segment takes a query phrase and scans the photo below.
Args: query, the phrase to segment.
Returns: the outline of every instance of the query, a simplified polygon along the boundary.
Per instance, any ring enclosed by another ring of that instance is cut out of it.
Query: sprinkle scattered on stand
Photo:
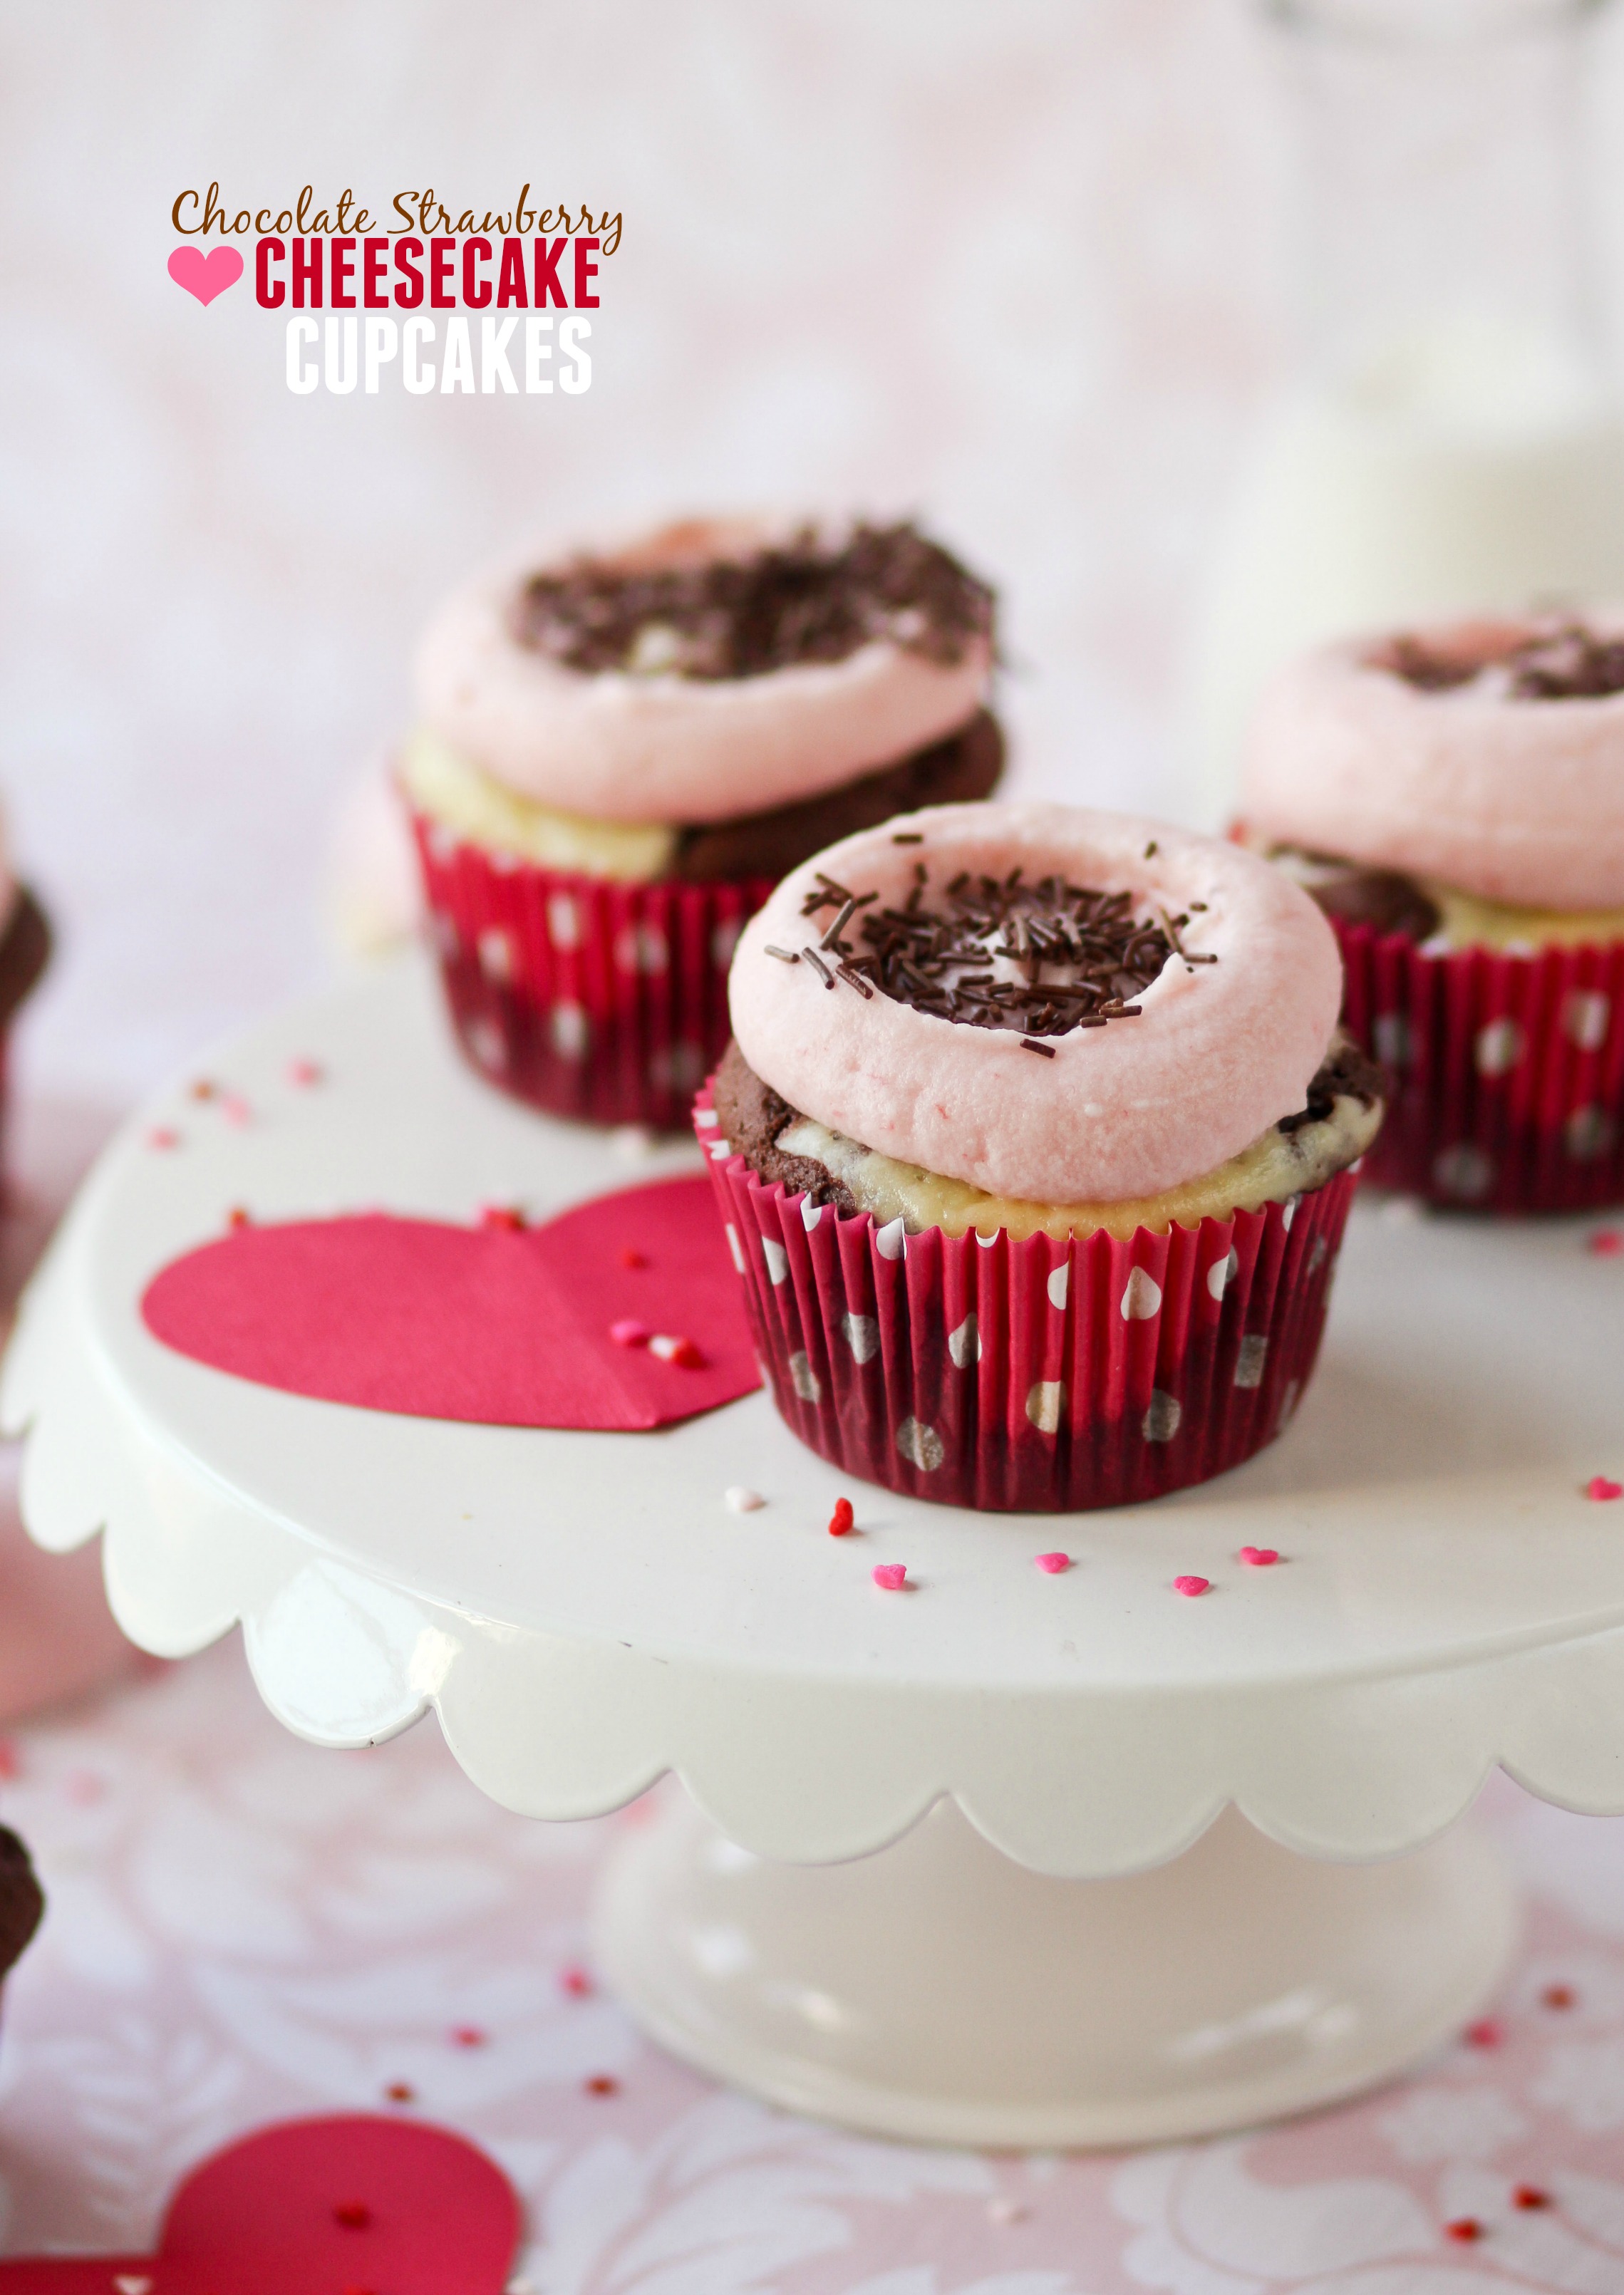
[[[239,1230],[251,1224],[250,1214],[245,1206],[236,1205],[231,1208],[227,1215],[227,1226],[232,1230]]]
[[[1615,1500],[1624,1496],[1624,1484],[1599,1474],[1591,1479],[1585,1488],[1585,1496],[1592,1501],[1605,1502]]]
[[[1514,2187],[1512,2196],[1514,2206],[1522,2210],[1537,2210],[1549,2208],[1552,2204],[1550,2194],[1542,2189],[1527,2184],[1521,2184]]]
[[[287,1074],[289,1082],[297,1088],[309,1088],[323,1081],[323,1071],[320,1064],[312,1058],[301,1057],[293,1059],[288,1064]]]
[[[628,1269],[644,1269],[649,1263],[644,1254],[630,1246],[623,1246],[618,1254],[621,1265]]]
[[[591,2095],[603,2096],[612,2096],[619,2092],[620,2083],[614,2076],[603,2073],[589,2076],[583,2083],[584,2090]]]
[[[22,1774],[22,1760],[15,1741],[3,1738],[0,1742],[0,1781],[13,1781]]]
[[[416,2090],[409,2082],[396,2081],[388,2085],[384,2091],[387,2100],[398,2103],[410,2103],[416,2101]]]
[[[1624,1232],[1615,1229],[1604,1229],[1593,1233],[1587,1239],[1587,1248],[1594,1255],[1608,1257],[1624,1254]]]
[[[558,1980],[560,1990],[572,1998],[585,1998],[594,1992],[594,1982],[590,1972],[580,1964],[568,1964],[559,1972]]]
[[[1465,2028],[1464,2038],[1468,2045],[1478,2049],[1492,2049],[1501,2046],[1506,2037],[1504,2026],[1500,2020],[1491,2016],[1479,2019]]]
[[[201,1102],[207,1102],[216,1096],[217,1088],[211,1081],[200,1080],[192,1084],[190,1095],[193,1099]]]
[[[351,2201],[333,2206],[333,2220],[344,2227],[357,2230],[368,2227],[372,2220],[371,2209],[362,2201]]]
[[[181,1135],[175,1129],[166,1126],[155,1127],[148,1135],[147,1143],[151,1148],[160,1150],[174,1149],[181,1145]]]
[[[252,1121],[252,1111],[247,1100],[238,1094],[228,1094],[221,1101],[222,1113],[227,1122],[240,1128],[247,1125]]]
[[[480,1208],[479,1225],[487,1229],[521,1231],[526,1224],[523,1213],[517,1206],[510,1205],[486,1204]]]
[[[1280,1556],[1277,1549],[1245,1546],[1239,1550],[1237,1558],[1242,1564],[1251,1567],[1268,1567],[1278,1563]]]
[[[850,1500],[843,1496],[836,1499],[828,1526],[828,1534],[835,1537],[843,1537],[851,1532],[854,1524],[854,1509]]]
[[[609,1326],[609,1335],[614,1344],[629,1348],[647,1345],[654,1335],[649,1326],[635,1318],[624,1318],[616,1320]]]
[[[905,1564],[877,1564],[871,1573],[874,1584],[884,1590],[903,1590],[907,1583],[907,1570]]]
[[[743,1486],[730,1486],[724,1491],[724,1502],[730,1511],[740,1514],[760,1509],[767,1502],[759,1492]]]
[[[1181,1574],[1172,1580],[1172,1589],[1182,1596],[1193,1597],[1204,1595],[1210,1589],[1210,1580],[1202,1576],[1192,1574]]]
[[[661,1360],[684,1368],[698,1368],[706,1366],[706,1357],[694,1341],[685,1335],[655,1333],[649,1338],[649,1352]]]
[[[488,2035],[481,2027],[470,2024],[462,2024],[453,2028],[450,2037],[454,2046],[465,2049],[477,2048],[487,2045]]]
[[[1570,1986],[1561,1983],[1554,1983],[1545,1988],[1540,1995],[1542,2005],[1546,2008],[1558,2011],[1571,2009],[1575,2004],[1575,1994]]]
[[[1071,1567],[1071,1556],[1058,1550],[1041,1554],[1034,1558],[1036,1568],[1046,1574],[1059,1574]]]
[[[1456,2242],[1466,2244],[1474,2242],[1483,2237],[1483,2226],[1475,2217],[1465,2217],[1450,2220],[1444,2226],[1445,2236]]]

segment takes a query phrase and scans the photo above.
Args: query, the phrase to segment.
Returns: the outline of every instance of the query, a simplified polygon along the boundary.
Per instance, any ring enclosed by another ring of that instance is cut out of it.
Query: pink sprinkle
[[[516,1231],[523,1230],[526,1224],[523,1214],[517,1207],[511,1205],[486,1205],[480,1207],[479,1224],[485,1229]]]
[[[489,2037],[482,2028],[469,2024],[453,2026],[450,2037],[453,2045],[461,2048],[477,2048],[486,2045]]]
[[[1469,2046],[1481,2049],[1491,2049],[1499,2046],[1504,2041],[1506,2035],[1504,2024],[1498,2019],[1491,2016],[1478,2020],[1465,2029],[1464,2038]]]
[[[1067,1570],[1071,1565],[1071,1558],[1065,1552],[1054,1551],[1037,1556],[1034,1559],[1036,1568],[1048,1574],[1057,1574]]]
[[[0,1780],[8,1781],[16,1779],[21,1773],[21,1758],[16,1743],[9,1739],[0,1739]]]
[[[1186,1574],[1178,1576],[1171,1581],[1173,1589],[1182,1596],[1193,1597],[1203,1595],[1209,1589],[1210,1580],[1199,1575]]]
[[[318,1062],[307,1058],[296,1058],[289,1063],[287,1073],[289,1082],[296,1087],[306,1088],[315,1085],[323,1080],[323,1070]]]
[[[698,1345],[690,1338],[681,1335],[655,1333],[648,1340],[649,1351],[661,1360],[683,1368],[695,1368],[704,1367],[706,1360]]]
[[[240,1128],[247,1125],[251,1120],[251,1110],[246,1099],[237,1094],[228,1094],[221,1101],[221,1111],[227,1122]]]
[[[615,1344],[627,1348],[642,1346],[649,1344],[653,1336],[648,1326],[636,1319],[627,1318],[614,1321],[609,1327],[609,1335]]]
[[[1604,1502],[1615,1500],[1624,1496],[1624,1484],[1597,1474],[1585,1487],[1585,1496],[1592,1501]]]
[[[1266,1567],[1275,1564],[1280,1558],[1277,1549],[1245,1546],[1239,1551],[1237,1558],[1242,1564],[1253,1567]]]
[[[894,1564],[876,1565],[871,1573],[875,1585],[885,1590],[900,1590],[905,1588],[907,1578],[906,1565]]]
[[[572,1998],[590,1997],[595,1990],[594,1981],[589,1971],[579,1964],[569,1964],[560,1971],[558,1979],[560,1989]]]
[[[147,1144],[153,1149],[167,1150],[177,1148],[181,1143],[181,1135],[170,1127],[161,1126],[154,1129],[148,1135]]]
[[[1624,1254],[1624,1233],[1617,1229],[1609,1229],[1596,1231],[1588,1238],[1587,1247],[1592,1254],[1599,1256],[1616,1256]]]

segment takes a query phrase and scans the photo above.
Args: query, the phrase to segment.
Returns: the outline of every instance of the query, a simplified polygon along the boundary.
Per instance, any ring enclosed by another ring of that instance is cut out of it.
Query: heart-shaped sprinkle
[[[469,2024],[462,2024],[453,2028],[450,2037],[453,2046],[465,2049],[481,2047],[487,2044],[488,2035],[482,2028]]]
[[[1278,1562],[1280,1556],[1276,1549],[1246,1546],[1239,1549],[1238,1559],[1244,1564],[1253,1567],[1269,1567]]]
[[[372,2220],[371,2209],[363,2202],[353,2201],[336,2205],[332,2211],[334,2221],[347,2229],[360,2230],[368,2227]]]
[[[1538,2187],[1525,2184],[1520,2184],[1514,2187],[1512,2196],[1514,2206],[1522,2210],[1536,2210],[1549,2208],[1552,2203],[1549,2193]]]
[[[526,1223],[522,1212],[513,1205],[493,1204],[480,1207],[479,1223],[484,1229],[510,1231],[521,1231]]]
[[[147,1143],[151,1148],[159,1150],[169,1150],[180,1146],[180,1134],[171,1127],[159,1126],[151,1131],[147,1137]]]
[[[586,2093],[600,2096],[612,2096],[619,2092],[620,2082],[613,2076],[604,2073],[589,2076],[583,2084]]]
[[[763,1496],[753,1490],[741,1486],[730,1486],[724,1493],[724,1502],[730,1510],[736,1513],[746,1513],[762,1508],[766,1502]]]
[[[323,1072],[318,1062],[307,1058],[297,1058],[289,1063],[287,1072],[288,1081],[297,1088],[309,1088],[322,1081]]]
[[[679,1335],[655,1333],[648,1340],[649,1352],[658,1360],[684,1368],[698,1369],[706,1368],[706,1357],[691,1338]]]
[[[1591,1235],[1587,1242],[1587,1248],[1592,1254],[1599,1256],[1616,1256],[1624,1254],[1624,1234],[1617,1229],[1601,1229]]]
[[[1575,1995],[1571,1987],[1562,1983],[1553,1983],[1544,1988],[1540,1996],[1542,2005],[1549,2009],[1560,2011],[1571,2009],[1575,2004]]]
[[[1483,2236],[1482,2226],[1476,2218],[1467,2217],[1452,2219],[1444,2226],[1445,2234],[1450,2240],[1462,2243],[1472,2243]]]
[[[648,1344],[653,1335],[648,1325],[638,1319],[625,1318],[616,1320],[609,1325],[609,1335],[616,1344],[625,1347],[637,1347]]]
[[[1615,1500],[1624,1496],[1624,1484],[1598,1474],[1586,1485],[1585,1495],[1593,1501],[1604,1502]]]
[[[828,1527],[828,1534],[835,1537],[842,1537],[851,1532],[854,1523],[854,1510],[850,1500],[844,1497],[836,1498]]]
[[[1505,2039],[1505,2028],[1501,2021],[1494,2017],[1485,2017],[1476,2021],[1466,2028],[1464,2036],[1468,2045],[1480,2049],[1491,2049],[1499,2046]]]
[[[1038,1555],[1034,1559],[1036,1568],[1047,1574],[1059,1574],[1071,1567],[1071,1558],[1065,1553],[1058,1550]]]
[[[900,1590],[905,1588],[907,1580],[907,1566],[898,1564],[876,1565],[871,1573],[874,1585],[885,1590]]]
[[[569,1964],[559,1971],[558,1981],[560,1989],[570,1997],[580,1998],[590,1997],[594,1989],[594,1982],[590,1972],[580,1964]]]
[[[1210,1580],[1202,1576],[1191,1574],[1181,1574],[1172,1580],[1172,1589],[1182,1596],[1192,1597],[1203,1595],[1209,1589]]]

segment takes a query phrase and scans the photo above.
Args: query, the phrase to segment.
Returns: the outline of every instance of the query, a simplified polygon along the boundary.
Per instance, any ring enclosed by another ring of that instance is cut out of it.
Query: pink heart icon
[[[194,245],[176,249],[168,258],[167,268],[170,278],[205,306],[241,278],[244,267],[241,255],[233,248],[217,247],[206,256]]]

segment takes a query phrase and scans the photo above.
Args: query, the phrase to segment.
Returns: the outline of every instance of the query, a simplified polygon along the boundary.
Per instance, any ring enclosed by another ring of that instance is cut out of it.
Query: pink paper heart
[[[739,1281],[705,1177],[651,1183],[592,1200],[535,1229],[489,1223],[469,1228],[379,1213],[258,1226],[249,1222],[167,1264],[151,1282],[140,1304],[147,1328],[166,1345],[215,1369],[287,1393],[393,1413],[486,1424],[633,1432],[676,1423],[753,1391],[760,1384]],[[628,1346],[620,1335],[633,1320],[654,1335],[648,1345]]]
[[[0,2295],[110,2295],[110,2290],[169,2295],[314,2295],[362,2288],[392,2295],[501,2295],[510,2274],[520,2229],[517,2201],[503,2175],[486,2156],[460,2136],[435,2128],[368,2115],[293,2121],[264,2129],[212,2156],[185,2179],[173,2198],[157,2254],[0,2260]]]
[[[216,247],[205,256],[200,249],[191,245],[176,249],[169,257],[167,268],[172,280],[205,306],[241,278],[244,268],[242,257],[234,248]]]

